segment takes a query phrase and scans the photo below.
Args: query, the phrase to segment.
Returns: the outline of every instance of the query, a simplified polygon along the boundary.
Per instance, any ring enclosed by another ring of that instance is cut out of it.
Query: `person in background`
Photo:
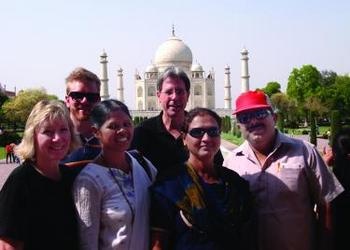
[[[243,245],[251,243],[241,241],[244,237],[244,229],[250,220],[252,205],[248,182],[233,171],[215,164],[214,157],[219,150],[220,144],[220,137],[221,119],[215,112],[205,108],[196,108],[188,112],[184,125],[183,134],[183,140],[189,152],[189,157],[186,163],[180,163],[172,167],[172,173],[157,180],[151,188],[151,219],[152,249],[175,249],[208,250],[243,249]]]
[[[158,116],[146,120],[135,128],[135,135],[131,147],[138,150],[154,164],[160,174],[167,170],[171,166],[176,164],[185,162],[188,157],[188,153],[183,144],[181,133],[186,114],[185,110],[188,100],[190,92],[190,81],[186,73],[179,68],[175,67],[168,67],[161,75],[157,82],[157,96],[162,110]],[[221,165],[223,161],[223,157],[220,150],[216,156],[216,163]]]
[[[258,240],[258,249],[265,250],[275,250],[288,249],[292,250],[331,249],[331,223],[330,202],[342,192],[343,188],[337,179],[329,170],[316,148],[308,142],[289,137],[278,131],[275,127],[277,117],[267,96],[261,91],[248,91],[240,95],[236,100],[236,105],[234,113],[245,141],[242,145],[235,149],[225,158],[224,166],[237,172],[248,181],[256,203],[257,215],[256,221]]]
[[[82,167],[95,158],[99,154],[101,149],[98,141],[94,136],[91,127],[91,123],[89,119],[92,108],[100,101],[100,80],[97,75],[84,68],[78,67],[72,71],[66,79],[66,91],[65,102],[70,112],[70,117],[72,120],[77,134],[80,138],[82,146],[63,159],[62,162],[68,166],[75,167]]]
[[[17,143],[11,143],[10,146],[12,147],[13,153],[13,163],[15,163],[19,164],[20,162],[19,158],[18,157],[15,153],[17,145],[15,144]]]
[[[344,250],[349,248],[349,238],[348,234],[350,222],[350,213],[349,215],[350,207],[350,128],[344,128],[335,134],[332,144],[331,150],[326,157],[327,157],[326,161],[332,168],[335,175],[338,179],[344,188],[344,192],[342,193],[331,202],[333,217],[334,239],[334,250]]]
[[[11,144],[7,144],[5,147],[6,155],[6,164],[14,162],[14,157],[13,148]]]
[[[72,181],[71,169],[59,165],[60,160],[79,143],[74,135],[74,128],[69,116],[69,112],[61,101],[48,101],[44,100],[36,104],[30,114],[26,123],[24,134],[22,141],[16,148],[16,153],[24,162],[12,172],[6,181],[0,193],[0,249],[13,250],[25,249],[30,250],[47,250],[78,249],[78,236],[74,204],[71,192]]]
[[[118,100],[104,100],[96,105],[92,110],[90,118],[92,122],[94,134],[101,144],[102,149],[100,154],[93,162],[86,165],[76,178],[73,189],[75,203],[78,214],[80,237],[80,249],[85,250],[89,249],[93,250],[116,249],[144,250],[149,249],[149,199],[148,188],[152,183],[156,175],[156,168],[145,158],[146,166],[142,166],[139,161],[127,152],[133,136],[133,126],[131,117],[127,106]]]

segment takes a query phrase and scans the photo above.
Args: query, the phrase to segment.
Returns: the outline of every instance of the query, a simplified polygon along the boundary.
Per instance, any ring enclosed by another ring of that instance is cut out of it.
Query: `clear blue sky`
[[[121,66],[124,70],[124,83],[126,103],[131,109],[135,108],[134,100],[135,92],[133,76],[136,68],[142,73],[152,60],[159,45],[170,36],[172,23],[175,25],[176,35],[184,41],[192,50],[194,61],[198,61],[207,71],[213,67],[216,73],[216,107],[223,107],[223,83],[224,67],[227,63],[231,68],[232,94],[234,98],[240,93],[240,52],[244,46],[249,50],[250,89],[264,87],[268,81],[279,81],[284,92],[287,85],[288,76],[294,67],[300,67],[305,64],[312,64],[320,70],[332,70],[340,74],[350,73],[350,0],[333,1],[315,0],[306,1],[302,0],[286,1],[265,0],[222,0],[180,0],[176,1],[156,0],[140,1],[96,0],[64,0],[58,1],[30,0],[13,0],[0,2],[0,82],[6,85],[8,90],[41,87],[63,99],[65,86],[64,79],[73,68],[82,66],[100,75],[99,55],[105,50],[108,55],[109,85],[111,97],[116,97],[116,69]]]

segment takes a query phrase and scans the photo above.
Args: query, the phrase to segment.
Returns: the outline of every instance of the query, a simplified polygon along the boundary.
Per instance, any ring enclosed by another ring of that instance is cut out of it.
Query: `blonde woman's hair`
[[[76,135],[73,124],[70,118],[68,109],[66,107],[63,102],[56,100],[42,100],[35,105],[32,110],[27,120],[23,137],[21,143],[16,147],[15,152],[17,156],[24,160],[35,160],[35,149],[34,140],[35,130],[45,121],[49,121],[57,119],[61,119],[67,122],[70,131],[71,137],[69,152],[76,148],[79,144],[79,139]]]

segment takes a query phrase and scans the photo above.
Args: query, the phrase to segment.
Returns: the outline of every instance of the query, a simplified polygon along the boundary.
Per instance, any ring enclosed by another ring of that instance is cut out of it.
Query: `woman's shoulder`
[[[23,162],[23,163],[14,169],[10,174],[8,178],[21,178],[19,179],[25,178],[29,175],[33,173],[35,171],[32,164],[28,162]]]
[[[222,166],[216,168],[219,170],[219,171],[221,178],[231,181],[237,184],[238,185],[249,186],[248,181],[247,181],[236,172],[235,171]]]
[[[180,164],[173,165],[170,167],[164,169],[163,171],[159,172],[158,173],[157,178],[157,182],[161,182],[174,180],[186,173],[187,173],[186,168],[186,164],[184,163]]]
[[[89,181],[98,182],[102,181],[102,183],[104,178],[105,180],[105,176],[109,174],[108,172],[108,168],[102,166],[96,163],[92,163],[94,162],[90,163],[89,163],[80,171],[75,180],[75,182],[84,181]]]
[[[33,175],[33,172],[35,175],[35,171],[33,168],[30,164],[28,166],[27,162],[23,163],[12,171],[6,180],[1,191],[5,192],[5,190],[24,190],[26,184]]]

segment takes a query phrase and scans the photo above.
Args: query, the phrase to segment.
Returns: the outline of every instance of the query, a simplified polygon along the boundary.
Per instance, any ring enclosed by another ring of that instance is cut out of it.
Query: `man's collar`
[[[167,134],[169,133],[165,126],[163,122],[163,111],[161,111],[159,115],[156,118],[156,124],[158,131],[160,131],[162,133],[167,133]],[[185,116],[186,116],[188,112],[185,109],[184,113],[185,111]],[[183,122],[184,124],[184,121]]]

